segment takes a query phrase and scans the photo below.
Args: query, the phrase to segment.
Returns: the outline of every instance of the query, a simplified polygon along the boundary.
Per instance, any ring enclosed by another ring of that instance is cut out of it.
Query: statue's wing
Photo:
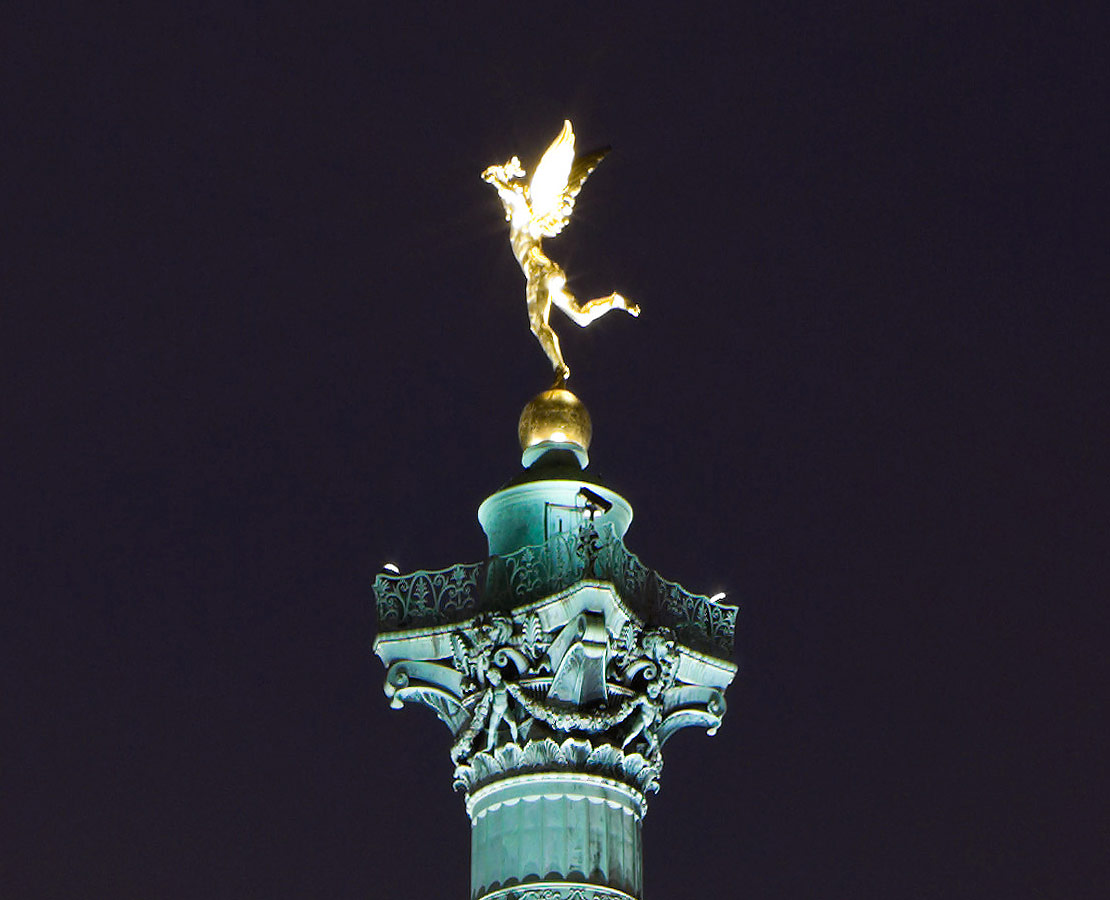
[[[567,225],[574,207],[575,200],[590,173],[594,170],[609,151],[609,146],[582,155],[574,159],[566,180],[566,185],[559,198],[558,206],[544,217],[536,217],[534,210],[531,231],[538,236],[553,237],[559,234]]]
[[[532,214],[533,223],[557,214],[562,204],[562,197],[571,174],[574,161],[574,135],[570,121],[566,120],[560,133],[545,152],[537,166],[530,182],[528,196]],[[532,233],[539,236],[535,227],[531,227]]]

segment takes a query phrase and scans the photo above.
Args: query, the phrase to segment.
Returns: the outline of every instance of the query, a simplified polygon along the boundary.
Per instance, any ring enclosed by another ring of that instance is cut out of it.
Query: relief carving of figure
[[[654,730],[661,719],[662,707],[661,699],[662,687],[658,681],[652,681],[647,684],[646,694],[640,695],[636,701],[637,708],[632,717],[632,723],[628,733],[621,745],[622,749],[626,748],[631,742],[639,736],[647,743],[649,755],[656,753],[659,749],[659,742]]]
[[[514,742],[518,742],[518,727],[515,717],[509,710],[509,693],[500,669],[492,668],[488,671],[487,677],[490,685],[489,689],[492,699],[487,730],[486,751],[491,750],[495,744],[500,726],[503,721],[508,725]]]

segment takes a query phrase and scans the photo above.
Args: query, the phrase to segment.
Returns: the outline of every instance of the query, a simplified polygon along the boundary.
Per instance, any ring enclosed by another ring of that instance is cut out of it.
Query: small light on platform
[[[726,598],[726,592],[719,592],[708,598],[712,602],[718,602]]]
[[[397,574],[400,572],[399,568],[396,564],[391,562],[383,563],[383,569],[392,573]]]
[[[582,499],[585,508],[589,519],[593,521],[598,512],[603,514],[609,512],[613,505],[612,502],[595,492],[586,487],[582,487],[576,496]]]

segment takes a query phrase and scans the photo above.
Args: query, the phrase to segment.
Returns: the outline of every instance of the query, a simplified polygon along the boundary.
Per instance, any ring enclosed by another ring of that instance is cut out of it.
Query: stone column
[[[553,412],[522,417],[521,442],[526,472],[482,503],[478,516],[490,544],[487,560],[434,572],[380,575],[375,583],[380,631],[373,647],[387,667],[385,692],[395,708],[413,700],[431,708],[451,730],[455,788],[463,793],[472,825],[471,900],[638,900],[643,896],[641,831],[647,794],[658,789],[665,741],[680,728],[699,725],[714,734],[726,710],[722,693],[737,672],[730,660],[736,608],[686,590],[645,567],[622,543],[633,516],[629,503],[606,487],[584,477],[589,418],[561,392]]]

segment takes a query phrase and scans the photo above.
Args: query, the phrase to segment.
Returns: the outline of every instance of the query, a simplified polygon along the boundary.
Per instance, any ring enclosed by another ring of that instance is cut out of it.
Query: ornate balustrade
[[[643,565],[608,528],[600,533],[589,525],[578,532],[556,534],[545,542],[478,563],[460,564],[437,571],[418,571],[403,575],[379,574],[374,583],[380,632],[386,632],[460,621],[486,611],[512,609],[566,589],[583,579],[610,582],[626,605],[649,625],[671,627],[682,644],[725,660],[732,654],[737,608],[688,591]]]

